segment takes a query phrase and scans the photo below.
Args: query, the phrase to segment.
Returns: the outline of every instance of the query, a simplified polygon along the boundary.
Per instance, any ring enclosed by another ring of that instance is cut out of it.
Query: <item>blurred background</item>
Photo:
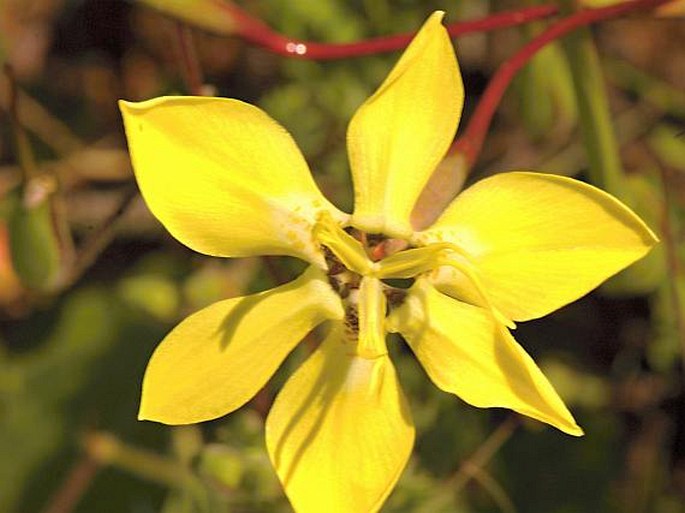
[[[308,352],[299,348],[256,399],[232,415],[197,426],[171,427],[136,420],[141,382],[147,360],[162,337],[186,315],[220,299],[264,289],[296,276],[300,264],[283,258],[224,260],[197,255],[173,239],[151,216],[137,194],[116,102],[191,92],[183,53],[194,51],[205,92],[258,104],[293,134],[327,196],[346,211],[352,206],[345,146],[345,126],[355,110],[385,77],[399,52],[316,63],[279,56],[232,36],[189,27],[142,2],[106,0],[0,0],[0,61],[7,64],[0,83],[0,512],[85,513],[290,512],[265,451],[263,421],[275,392]],[[500,105],[483,151],[468,182],[499,171],[531,169],[575,176],[605,187],[631,204],[663,240],[650,256],[588,296],[543,319],[519,325],[517,337],[551,379],[587,434],[579,440],[497,409],[479,410],[435,389],[399,339],[391,345],[418,429],[414,455],[383,511],[427,513],[453,512],[558,513],[593,512],[675,513],[685,511],[685,302],[683,227],[685,199],[685,24],[682,18],[658,18],[643,14],[603,23],[542,51],[517,77]],[[246,0],[236,3],[284,35],[322,42],[346,42],[416,30],[435,8],[447,11],[446,22],[479,18],[493,11],[531,6],[535,1],[435,0]],[[495,69],[550,22],[540,21],[519,27],[455,38],[466,89],[466,121]],[[598,145],[581,135],[596,126],[606,131],[611,142]],[[578,93],[579,76],[592,79],[595,88]]]

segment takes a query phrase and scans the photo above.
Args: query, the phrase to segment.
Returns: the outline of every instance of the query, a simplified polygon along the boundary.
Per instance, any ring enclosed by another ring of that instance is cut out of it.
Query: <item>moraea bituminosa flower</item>
[[[220,301],[186,318],[162,341],[150,361],[144,378],[140,418],[177,425],[217,418],[241,407],[260,390],[299,341],[318,324],[329,323],[328,336],[282,388],[266,420],[266,441],[270,458],[293,506],[300,512],[366,512],[378,510],[392,489],[410,456],[415,435],[411,415],[386,346],[386,332],[401,333],[435,385],[478,407],[506,407],[577,436],[583,433],[553,388],[510,332],[516,322],[541,317],[576,299],[644,255],[657,240],[643,222],[619,201],[592,186],[564,177],[526,172],[505,173],[481,181],[461,194],[430,228],[413,231],[409,219],[417,198],[454,137],[463,101],[463,87],[451,43],[441,23],[441,12],[431,16],[378,90],[357,111],[348,128],[348,147],[355,194],[354,214],[342,213],[321,195],[299,150],[287,132],[258,108],[233,99],[176,97],[121,104],[136,178],[150,210],[179,241],[199,252],[213,256],[292,255],[311,263],[295,281],[257,294]],[[385,282],[391,278],[413,278],[410,289],[395,289]],[[383,252],[388,240],[404,250]]]

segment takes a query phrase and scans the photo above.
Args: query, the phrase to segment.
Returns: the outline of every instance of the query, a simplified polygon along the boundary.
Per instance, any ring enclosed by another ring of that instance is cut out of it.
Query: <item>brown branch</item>
[[[203,82],[203,73],[197,55],[194,43],[192,31],[188,26],[180,22],[176,22],[176,32],[181,66],[181,73],[187,89],[193,95],[202,96],[204,91]]]
[[[122,220],[138,195],[138,190],[135,186],[131,185],[124,193],[120,202],[116,209],[103,223],[93,235],[78,249],[74,263],[67,271],[57,287],[58,291],[62,291],[70,287],[91,267],[98,257],[113,239]]]
[[[49,501],[42,513],[71,513],[78,505],[82,497],[88,489],[101,467],[100,463],[86,454],[75,464],[67,475],[60,487]]]
[[[471,457],[464,461],[457,471],[449,480],[448,484],[456,494],[474,477],[474,470],[482,468],[486,465],[511,436],[518,425],[518,417],[511,413],[508,418],[498,426],[473,454]]]
[[[490,496],[502,513],[516,513],[516,509],[511,499],[503,488],[495,478],[491,475],[482,467],[474,467],[471,469],[473,478]]]

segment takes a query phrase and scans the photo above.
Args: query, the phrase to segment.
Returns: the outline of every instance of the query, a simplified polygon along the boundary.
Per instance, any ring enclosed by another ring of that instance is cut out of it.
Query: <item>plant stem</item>
[[[470,166],[476,161],[481,151],[483,143],[493,117],[506,90],[518,71],[541,49],[549,43],[556,40],[577,29],[597,22],[618,17],[635,11],[652,9],[671,0],[633,0],[602,8],[582,10],[555,23],[540,35],[528,43],[514,55],[501,65],[489,83],[466,128],[463,133],[454,143],[450,151],[464,154]]]
[[[482,468],[474,468],[472,472],[474,481],[476,481],[490,496],[502,513],[516,513],[516,509],[511,499],[499,483],[487,472]]]
[[[174,488],[183,488],[200,489],[201,485],[198,479],[185,467],[180,463],[151,451],[131,446],[123,442],[110,433],[102,432],[88,434],[84,442],[85,451],[89,457],[101,465],[109,465],[129,472],[141,478]]]
[[[328,60],[348,58],[393,51],[406,47],[413,37],[415,33],[405,33],[392,36],[375,38],[351,43],[317,43],[292,38],[275,31],[258,19],[232,3],[224,5],[236,21],[237,34],[247,41],[279,55],[301,59],[318,60]],[[539,5],[516,10],[499,12],[480,19],[451,23],[446,25],[449,34],[453,37],[469,33],[490,31],[515,26],[535,20],[543,19],[557,14],[558,8],[554,5]]]
[[[31,148],[29,140],[24,128],[20,123],[18,109],[18,98],[19,92],[13,70],[9,64],[5,64],[3,70],[9,85],[8,88],[8,113],[13,134],[15,147],[17,154],[17,159],[24,174],[25,182],[37,175],[37,164]]]
[[[518,425],[518,418],[512,413],[506,420],[499,425],[481,445],[472,456],[465,461],[450,480],[451,489],[455,492],[461,490],[469,481],[473,477],[474,469],[479,469],[485,466],[511,436]]]
[[[101,466],[99,462],[88,456],[84,456],[75,464],[67,475],[62,485],[52,498],[43,513],[70,513],[77,507],[83,494],[87,491]]]
[[[187,89],[192,95],[203,96],[203,79],[202,70],[200,65],[198,59],[191,30],[188,26],[180,22],[176,22],[176,32],[181,65],[181,73]]]
[[[674,220],[678,218],[675,213],[673,193],[671,189],[672,185],[671,170],[657,159],[660,175],[663,200],[663,206],[661,227],[669,278],[667,284],[675,329],[680,346],[680,352],[682,368],[685,373],[685,318],[683,314],[683,307],[684,303],[680,286],[682,273],[681,264],[678,253],[678,238]],[[685,387],[685,383],[681,383],[681,387]]]
[[[485,466],[512,435],[519,424],[518,417],[514,414],[510,414],[483,442],[473,454],[461,464],[457,471],[446,480],[439,493],[434,494],[420,509],[421,513],[429,513],[446,510],[455,497],[464,487]]]
[[[568,35],[563,41],[563,46],[568,57],[579,115],[581,134],[588,159],[588,175],[590,182],[623,200],[629,199],[619,150],[614,130],[605,84],[598,53],[589,29],[584,27]],[[562,0],[569,9],[573,8],[571,0]]]
[[[5,73],[5,77],[0,77],[0,108],[8,113],[15,109],[17,120],[25,130],[33,134],[54,151],[57,155],[64,156],[84,147],[84,143],[77,137],[65,123],[54,116],[40,103],[24,91],[17,88],[13,83],[12,78]],[[17,109],[15,105],[21,105],[21,109]]]
[[[82,245],[79,249],[71,266],[66,270],[64,275],[59,282],[55,292],[62,292],[75,284],[93,264],[113,239],[124,217],[128,212],[135,199],[138,197],[138,189],[132,186],[126,188],[116,209],[103,223]]]

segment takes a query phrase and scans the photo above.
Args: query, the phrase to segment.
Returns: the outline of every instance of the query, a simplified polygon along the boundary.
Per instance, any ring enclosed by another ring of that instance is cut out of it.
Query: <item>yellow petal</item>
[[[369,513],[378,511],[397,481],[410,455],[414,438],[414,430],[407,403],[400,388],[395,371],[387,355],[372,360],[351,354],[349,343],[343,340],[343,327],[337,323],[331,333],[317,350],[288,381],[278,396],[267,419],[266,428],[267,447],[272,462],[294,508],[299,513]]]
[[[455,394],[468,403],[478,407],[505,407],[549,424],[569,434],[579,436],[583,433],[551,385],[530,357],[503,326],[495,323],[487,310],[461,302],[439,292],[425,279],[419,279],[411,289],[404,303],[388,317],[388,329],[403,335],[433,382],[442,390]]]
[[[135,174],[147,205],[173,236],[192,249],[209,255],[233,257],[266,254],[283,254],[297,256],[321,264],[322,258],[317,246],[312,242],[311,230],[319,210],[328,210],[339,219],[341,215],[320,193],[299,150],[288,133],[260,109],[237,100],[200,97],[165,97],[138,103],[120,102]]]
[[[411,232],[409,217],[416,201],[428,179],[444,155],[454,136],[463,104],[463,87],[451,41],[441,22],[444,13],[436,12],[426,22],[378,90],[359,109],[348,127],[348,149],[354,183],[355,197],[354,226],[371,233],[382,232],[393,237],[406,238]]]
[[[443,266],[455,269],[461,277],[469,281],[473,292],[476,296],[475,302],[487,308],[497,321],[510,328],[515,328],[515,324],[509,319],[502,315],[492,303],[482,285],[479,278],[472,269],[470,263],[466,260],[460,248],[448,243],[433,243],[423,247],[414,248],[398,252],[378,262],[374,270],[379,278],[409,278]]]
[[[310,267],[302,276],[292,282],[258,294],[230,299],[216,303],[186,318],[161,343],[153,354],[145,374],[139,418],[174,424],[194,423],[219,417],[237,409],[250,399],[265,384],[285,358],[306,333],[326,319],[340,319],[343,314],[341,301],[328,284],[324,275],[314,267]]]
[[[479,276],[490,300],[507,318],[522,321],[543,316],[584,295],[611,276],[645,255],[657,241],[655,235],[630,209],[608,194],[590,185],[561,176],[525,172],[502,173],[481,181],[461,194],[431,228],[415,237],[416,243],[449,242],[462,248]],[[435,279],[441,291],[479,305],[471,283],[456,270],[443,268]]]

